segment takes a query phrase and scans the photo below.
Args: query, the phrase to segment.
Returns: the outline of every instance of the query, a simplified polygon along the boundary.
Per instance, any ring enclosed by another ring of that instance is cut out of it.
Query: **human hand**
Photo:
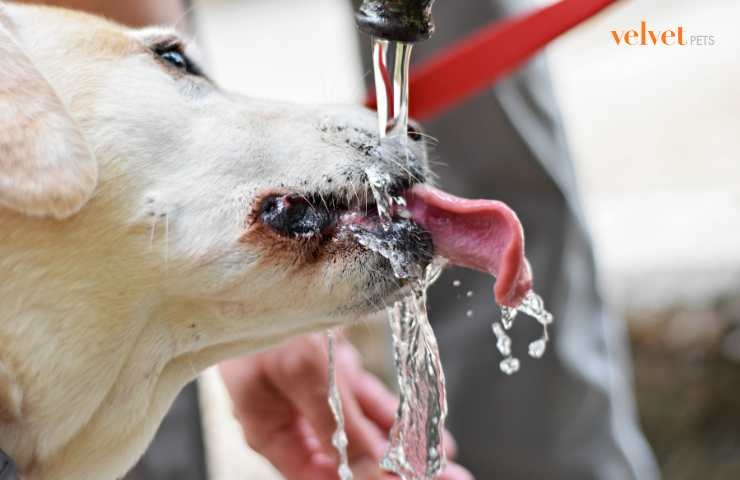
[[[337,480],[338,457],[331,443],[336,424],[327,402],[328,382],[328,359],[324,335],[313,334],[295,338],[272,349],[224,363],[219,368],[233,401],[235,413],[242,426],[246,441],[253,449],[268,459],[287,480]],[[348,451],[350,465],[357,480],[394,480],[395,476],[381,471],[377,465],[388,444],[387,437],[394,420],[397,400],[378,379],[363,368],[358,354],[349,343],[338,338],[336,344],[337,382],[342,400],[349,444]],[[457,464],[450,463],[438,480],[471,480],[473,476]],[[449,459],[455,455],[454,439],[447,433],[444,444]]]

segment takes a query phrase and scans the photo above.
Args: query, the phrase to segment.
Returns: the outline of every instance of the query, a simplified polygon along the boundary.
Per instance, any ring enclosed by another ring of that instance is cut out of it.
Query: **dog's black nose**
[[[309,238],[321,234],[332,225],[332,217],[326,209],[317,207],[301,196],[293,195],[272,196],[265,199],[261,207],[259,218],[265,224],[269,226],[279,233],[286,236]]]

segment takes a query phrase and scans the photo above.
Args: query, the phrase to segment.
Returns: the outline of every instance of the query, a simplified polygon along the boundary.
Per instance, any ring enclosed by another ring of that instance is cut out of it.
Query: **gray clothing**
[[[499,315],[491,294],[492,281],[488,276],[460,269],[448,270],[430,292],[430,315],[438,336],[448,383],[449,401],[449,426],[460,444],[460,461],[480,479],[617,480],[653,480],[660,477],[651,452],[638,427],[632,395],[628,348],[622,322],[606,311],[598,290],[591,244],[584,220],[574,172],[544,58],[539,58],[494,88],[425,125],[427,133],[441,140],[432,155],[441,186],[451,193],[471,198],[494,198],[508,203],[518,214],[524,226],[527,254],[533,266],[536,289],[556,318],[549,352],[538,362],[527,356],[527,344],[541,336],[541,328],[531,319],[519,317],[512,332],[515,354],[522,362],[521,371],[510,378],[498,371],[500,359],[490,325]],[[432,39],[415,47],[414,60],[421,60],[440,47],[464,37],[494,19],[513,13],[514,2],[521,8],[523,2],[439,0],[435,5],[437,31]],[[453,278],[462,281],[459,289],[452,286]],[[471,300],[464,294],[467,290],[475,291]],[[465,316],[468,309],[474,312],[472,319]]]

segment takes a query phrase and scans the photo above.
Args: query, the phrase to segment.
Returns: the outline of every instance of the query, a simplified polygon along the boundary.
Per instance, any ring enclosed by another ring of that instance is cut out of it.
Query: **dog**
[[[397,195],[429,176],[423,137],[411,127],[407,140],[396,134],[379,141],[376,114],[360,107],[306,106],[256,100],[224,92],[207,77],[191,44],[169,28],[130,29],[90,15],[61,9],[0,3],[0,449],[13,458],[23,479],[112,479],[121,477],[140,457],[179,390],[205,368],[230,357],[268,347],[291,336],[355,320],[402,296],[406,285],[395,278],[388,260],[360,246],[342,227],[345,221],[376,222],[368,168],[379,170],[390,180],[389,193]],[[418,252],[420,262],[429,262],[432,245],[408,222],[394,229],[395,235],[409,235],[408,249]]]

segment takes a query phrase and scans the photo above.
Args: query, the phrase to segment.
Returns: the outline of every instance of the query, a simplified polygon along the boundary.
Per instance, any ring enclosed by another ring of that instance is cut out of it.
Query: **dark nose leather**
[[[280,197],[269,197],[263,205],[260,217],[261,221],[283,235],[291,237],[312,237],[320,234],[331,225],[332,217],[326,209],[319,208],[302,197],[293,195],[287,195]]]

